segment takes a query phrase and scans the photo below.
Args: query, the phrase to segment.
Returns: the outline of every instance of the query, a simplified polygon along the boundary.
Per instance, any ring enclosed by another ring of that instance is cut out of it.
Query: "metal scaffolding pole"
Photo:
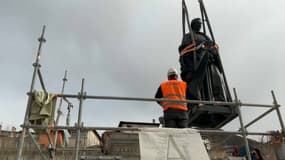
[[[236,102],[232,102],[216,101],[209,101],[191,100],[171,100],[163,98],[149,98],[131,97],[112,96],[103,96],[87,95],[83,94],[85,95],[82,95],[83,99],[91,99],[110,100],[116,100],[135,101],[139,101],[154,102],[158,101],[159,102],[165,101],[170,102],[180,102],[192,104],[200,104],[200,103],[208,105],[221,106],[227,105],[228,106],[235,106],[236,104]],[[250,107],[254,106],[258,107],[271,108],[275,106],[273,105],[266,104],[262,104],[244,103],[238,102],[240,106],[246,106]],[[70,94],[57,94],[56,92],[57,96],[57,97],[74,98],[78,98],[82,97],[80,95]],[[28,93],[28,95],[30,94],[32,93]]]
[[[206,11],[205,6],[202,0],[198,0],[199,4],[200,2],[200,7],[202,11],[200,12],[203,12],[206,19],[207,24],[209,31],[209,32],[214,43],[215,43],[215,39],[212,29],[211,24],[210,24],[208,16]]]
[[[182,0],[182,18],[184,18],[182,21],[183,25],[182,23],[183,27],[183,37],[186,34],[185,31],[185,17],[186,19],[187,24],[191,39],[193,44],[196,44],[196,41],[194,37],[194,33],[191,27],[190,21],[189,20],[189,16],[187,6],[185,2],[185,0]],[[197,58],[196,60],[197,56],[196,50],[193,51],[194,63],[193,61],[194,65],[194,70],[196,70]]]
[[[80,138],[81,122],[82,112],[83,100],[85,99],[84,96],[85,95],[84,90],[84,79],[82,79],[81,92],[79,94],[79,109],[78,114],[77,129],[77,136],[75,145],[76,149],[74,160],[77,160],[79,157],[79,152]]]
[[[140,131],[140,128],[134,128],[116,127],[94,127],[82,126],[80,127],[79,127],[81,131],[93,130],[97,130],[114,131]],[[55,130],[63,129],[72,130],[77,130],[78,127],[76,126],[52,126],[34,125],[29,125],[24,127],[30,128],[45,129],[47,128]],[[222,134],[238,134],[242,135],[244,133],[240,131],[231,131],[213,130],[202,129],[200,130],[196,130],[200,133],[205,133]],[[264,135],[266,136],[273,135],[272,133],[262,132],[246,132],[247,135]]]
[[[45,30],[45,26],[43,26],[42,31],[41,37],[38,39],[40,43],[39,44],[39,45],[36,58],[34,65],[33,63],[34,69],[32,79],[30,90],[30,92],[31,94],[34,88],[35,82],[37,75],[37,71],[38,71],[40,67],[40,63],[39,65],[41,50],[43,42],[47,42],[46,41],[44,37]],[[21,135],[19,141],[19,146],[17,154],[17,160],[21,160],[22,153],[24,142],[25,137],[27,130],[25,127],[23,127]],[[32,99],[32,95],[29,95],[29,96],[25,113],[24,122],[24,126],[27,125],[29,123],[28,116],[30,108],[31,101]]]
[[[274,107],[276,110],[279,120],[282,131],[283,136],[285,137],[285,129],[283,120],[280,112],[279,107],[280,105],[278,103],[273,90],[272,89],[271,94],[272,94]]]
[[[202,23],[203,28],[203,32],[206,36],[206,31],[205,20],[206,22],[205,16],[203,10],[203,8],[200,4],[200,8]]]
[[[272,108],[268,110],[253,120],[244,126],[246,128],[247,128],[259,120],[267,115],[273,111],[274,111],[275,108]]]
[[[206,21],[208,28],[208,30],[211,36],[211,39],[215,45],[216,43],[215,39],[211,25],[210,20],[208,17],[208,16],[203,0],[198,0],[198,1],[200,5],[200,9],[202,14],[201,13],[202,19],[204,19]],[[226,78],[224,69],[222,65],[220,65],[222,75],[225,82],[227,93],[230,96],[228,97],[230,100],[230,102],[232,98],[231,96],[229,87],[227,82],[227,78]],[[218,60],[221,64],[222,62],[220,55],[219,57],[218,55]],[[217,49],[218,54],[219,54],[219,50]],[[203,28],[205,24],[204,25],[204,20],[203,23]],[[204,33],[206,34],[205,30],[204,28]]]
[[[249,146],[246,133],[247,132],[245,127],[244,127],[242,115],[241,116],[240,104],[241,104],[237,96],[236,90],[235,88],[233,89],[235,98],[236,105],[236,109],[238,114],[241,127],[243,139],[244,139],[246,151],[247,152],[247,156],[248,160],[252,160],[251,157],[250,153]]]
[[[36,147],[41,156],[41,157],[43,160],[47,160],[47,159],[42,152],[39,146],[30,132],[28,130],[28,135],[29,135],[33,143]]]
[[[57,116],[55,122],[55,126],[57,126],[59,122],[60,116],[62,115],[62,111],[61,110],[63,101],[63,97],[61,97],[59,105],[57,112]],[[65,84],[67,80],[67,72],[66,70],[64,75],[63,82],[63,83],[61,91],[61,95],[62,94],[64,93],[65,85]],[[55,150],[58,136],[58,132],[56,129],[55,133],[53,146],[54,152]]]

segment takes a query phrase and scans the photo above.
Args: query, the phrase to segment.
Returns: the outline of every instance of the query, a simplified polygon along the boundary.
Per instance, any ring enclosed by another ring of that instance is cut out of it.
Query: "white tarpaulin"
[[[140,152],[141,160],[209,160],[209,157],[205,148],[202,140],[200,134],[196,130],[192,129],[181,129],[159,128],[141,128],[139,134]]]

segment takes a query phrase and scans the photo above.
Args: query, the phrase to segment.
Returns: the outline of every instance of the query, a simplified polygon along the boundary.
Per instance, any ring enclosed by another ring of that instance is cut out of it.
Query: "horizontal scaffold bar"
[[[259,107],[266,107],[270,108],[275,107],[275,105],[259,104],[254,104],[238,102],[232,102],[214,101],[209,101],[191,100],[172,100],[161,98],[147,98],[133,97],[129,97],[111,96],[96,96],[92,95],[68,94],[56,94],[58,98],[59,97],[71,98],[88,99],[92,99],[111,100],[116,100],[135,101],[141,101],[156,102],[156,101],[160,102],[164,101],[173,102],[179,102],[193,104],[201,104],[219,106],[237,106],[235,105],[243,106],[247,106],[254,107],[252,106]],[[28,94],[30,94],[29,92]],[[278,104],[277,106],[279,106]]]
[[[81,129],[79,130],[99,130],[124,131],[139,131],[143,128],[134,128],[116,127],[98,127],[78,126],[55,126],[37,125],[26,125],[25,128],[30,128],[45,129],[49,129],[58,130],[62,129],[75,130],[79,128]],[[213,130],[200,130],[198,129],[196,130],[200,133],[204,133],[221,134],[242,134],[242,132],[240,131],[231,131]],[[246,132],[247,135],[273,135],[273,133],[255,132]]]

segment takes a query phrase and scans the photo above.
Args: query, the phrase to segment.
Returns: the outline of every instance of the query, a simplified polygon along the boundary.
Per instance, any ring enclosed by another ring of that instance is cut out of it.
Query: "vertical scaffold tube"
[[[84,98],[84,79],[82,79],[81,92],[78,94],[80,94],[79,99],[79,107],[78,116],[77,127],[77,131],[76,146],[75,145],[76,150],[74,160],[78,160],[79,155],[79,151],[80,143],[79,145],[80,139],[81,124],[82,110],[82,106]]]
[[[19,143],[17,155],[17,160],[21,160],[23,148],[24,141],[26,133],[29,130],[24,127],[28,124],[28,116],[30,108],[30,104],[32,99],[32,95],[29,95],[24,119],[24,123],[21,135],[19,141]],[[31,94],[34,88],[35,82],[39,68],[40,68],[40,63],[39,65],[41,50],[43,42],[47,42],[46,41],[44,37],[45,30],[45,26],[43,26],[41,36],[38,40],[39,40],[39,45],[36,58],[34,65],[33,63],[34,68],[31,85],[30,90],[30,92]]]
[[[285,137],[285,129],[283,120],[281,114],[279,107],[279,105],[277,101],[273,90],[271,92],[273,99],[274,107],[276,110],[280,124],[282,131],[283,136]]]
[[[248,160],[252,160],[251,157],[250,153],[249,144],[247,139],[246,130],[244,126],[242,117],[241,113],[240,106],[241,103],[239,101],[237,95],[235,87],[233,90],[234,92],[235,99],[236,105],[236,109],[238,113],[240,124],[242,132],[242,134],[244,141],[247,155],[248,159],[247,157]]]

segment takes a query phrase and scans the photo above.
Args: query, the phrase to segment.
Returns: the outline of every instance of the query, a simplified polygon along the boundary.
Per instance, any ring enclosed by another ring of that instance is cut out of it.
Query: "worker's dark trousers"
[[[169,109],[165,111],[164,112],[164,127],[169,128],[186,128],[188,123],[188,115],[187,111],[174,109]]]

